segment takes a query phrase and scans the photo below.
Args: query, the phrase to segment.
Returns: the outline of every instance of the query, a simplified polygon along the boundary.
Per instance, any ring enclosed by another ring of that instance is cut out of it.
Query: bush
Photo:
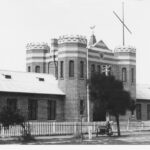
[[[0,113],[0,122],[5,129],[9,129],[10,126],[18,125],[22,125],[25,121],[25,118],[21,115],[19,110],[13,110],[6,107],[4,107]]]
[[[13,110],[7,107],[4,107],[0,113],[0,122],[4,128],[5,129],[9,129],[11,126],[20,125],[22,128],[23,129],[21,133],[23,135],[20,138],[21,140],[26,142],[27,141],[33,140],[34,139],[32,135],[31,137],[31,132],[30,128],[29,123],[26,123],[25,121],[25,117],[21,115],[20,111],[18,110]]]

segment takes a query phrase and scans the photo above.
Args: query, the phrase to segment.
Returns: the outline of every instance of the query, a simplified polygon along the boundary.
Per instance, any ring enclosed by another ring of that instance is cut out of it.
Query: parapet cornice
[[[58,44],[67,43],[81,43],[86,45],[87,44],[87,40],[85,36],[77,35],[62,35],[64,36],[60,36],[58,40]]]
[[[132,46],[119,46],[115,48],[114,51],[115,53],[120,52],[127,52],[136,53],[136,48]]]
[[[28,50],[36,49],[40,49],[43,50],[41,49],[46,50],[50,50],[50,48],[47,43],[43,42],[35,42],[37,43],[33,42],[32,43],[28,43],[26,46],[27,51]]]

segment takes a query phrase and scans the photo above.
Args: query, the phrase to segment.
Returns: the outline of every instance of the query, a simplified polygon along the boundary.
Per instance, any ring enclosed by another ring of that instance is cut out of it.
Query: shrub
[[[4,107],[0,113],[0,122],[5,129],[9,129],[10,126],[18,125],[22,125],[25,121],[25,119],[21,114],[19,110],[13,110],[6,107]]]

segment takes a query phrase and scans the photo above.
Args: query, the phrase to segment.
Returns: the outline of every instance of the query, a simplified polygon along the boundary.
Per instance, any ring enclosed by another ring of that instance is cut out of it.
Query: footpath
[[[105,135],[101,135],[97,137],[96,137],[94,133],[91,140],[88,139],[88,135],[84,135],[84,137],[83,139],[74,137],[73,135],[57,136],[38,136],[33,138],[35,139],[27,142],[23,142],[19,140],[15,137],[11,138],[0,138],[0,144],[2,145],[6,144],[7,145],[13,144],[14,145],[88,145],[86,144],[93,145],[125,145],[150,144],[150,131],[141,131],[139,132],[126,132],[122,133],[121,137],[118,137],[117,134],[112,135],[114,136],[109,137]]]

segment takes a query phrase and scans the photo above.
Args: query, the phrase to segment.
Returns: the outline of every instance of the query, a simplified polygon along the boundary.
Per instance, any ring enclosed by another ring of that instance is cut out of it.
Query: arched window
[[[131,81],[133,84],[134,80],[134,68],[132,68],[131,71]]]
[[[32,67],[28,66],[28,72],[31,72],[31,68]]]
[[[93,63],[91,66],[91,73],[94,73],[95,71],[95,65]]]
[[[40,66],[36,66],[35,68],[35,72],[38,73],[40,73]]]
[[[51,62],[48,62],[48,75],[50,72],[50,66]]]
[[[127,81],[127,75],[126,68],[122,68],[122,81],[125,82]]]
[[[80,77],[83,78],[84,76],[84,62],[82,61],[80,61]]]
[[[64,76],[64,62],[62,61],[60,61],[60,77],[63,78]]]
[[[75,61],[71,60],[69,62],[69,77],[74,77],[74,62]]]
[[[101,66],[99,64],[97,67],[97,72],[100,73],[101,73]]]

